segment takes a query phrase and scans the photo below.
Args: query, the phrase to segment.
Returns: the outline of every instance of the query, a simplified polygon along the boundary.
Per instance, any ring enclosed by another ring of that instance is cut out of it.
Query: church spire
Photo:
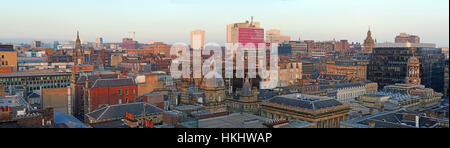
[[[84,54],[83,50],[81,46],[81,41],[79,35],[79,31],[77,31],[77,37],[74,50],[73,49],[74,63],[76,65],[82,64],[84,63],[84,59],[83,54]]]

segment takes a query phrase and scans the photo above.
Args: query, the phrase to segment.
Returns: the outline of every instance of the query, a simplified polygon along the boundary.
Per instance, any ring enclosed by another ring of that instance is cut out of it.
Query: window
[[[120,90],[118,90],[118,94],[121,96],[122,95],[122,91]]]
[[[119,99],[118,104],[122,104],[122,99]]]
[[[128,98],[126,98],[126,103],[129,103]]]
[[[128,89],[125,90],[126,95],[130,94],[128,93]]]

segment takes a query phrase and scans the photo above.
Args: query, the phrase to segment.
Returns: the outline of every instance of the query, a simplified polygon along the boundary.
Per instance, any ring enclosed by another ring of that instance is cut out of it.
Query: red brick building
[[[138,92],[137,85],[133,79],[129,78],[121,79],[123,78],[117,79],[97,79],[92,86],[88,91],[89,96],[88,97],[88,102],[85,103],[85,112],[90,112],[94,110],[103,105],[111,105],[131,103],[136,102]]]

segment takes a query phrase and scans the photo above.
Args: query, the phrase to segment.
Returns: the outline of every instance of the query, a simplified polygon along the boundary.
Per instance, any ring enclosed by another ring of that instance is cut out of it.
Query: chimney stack
[[[420,117],[419,116],[415,116],[415,124],[416,128],[420,128],[420,123],[419,125],[420,121],[419,123],[420,120]]]
[[[370,120],[369,123],[369,128],[376,128],[376,125],[374,120]]]

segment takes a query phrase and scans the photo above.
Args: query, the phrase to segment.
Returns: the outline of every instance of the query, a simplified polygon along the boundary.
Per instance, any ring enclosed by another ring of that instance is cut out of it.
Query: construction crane
[[[135,40],[136,34],[136,32],[130,32],[132,31],[128,32],[128,33],[133,34],[133,40]]]

